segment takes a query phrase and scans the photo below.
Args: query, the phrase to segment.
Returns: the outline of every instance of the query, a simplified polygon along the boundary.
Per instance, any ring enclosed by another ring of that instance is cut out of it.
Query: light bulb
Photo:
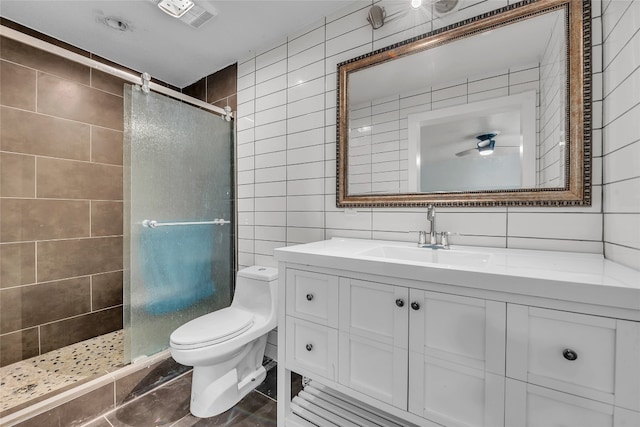
[[[420,7],[422,3],[422,0],[411,0],[411,4],[412,8],[416,9]]]

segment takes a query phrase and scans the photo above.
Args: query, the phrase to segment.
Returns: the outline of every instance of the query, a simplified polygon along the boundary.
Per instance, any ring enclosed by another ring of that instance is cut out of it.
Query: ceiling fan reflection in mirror
[[[521,148],[518,146],[501,146],[503,145],[496,146],[496,142],[495,137],[501,133],[498,131],[494,131],[487,133],[478,135],[474,138],[477,138],[476,147],[458,152],[455,155],[459,157],[477,154],[482,156],[486,156],[494,154],[495,150],[502,151],[511,150]]]

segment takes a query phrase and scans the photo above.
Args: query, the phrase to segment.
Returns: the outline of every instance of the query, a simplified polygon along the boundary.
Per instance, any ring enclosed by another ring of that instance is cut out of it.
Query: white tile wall
[[[263,125],[246,125],[238,132],[239,184],[255,187],[243,189],[239,215],[239,265],[244,266],[259,263],[276,266],[272,248],[339,236],[414,241],[416,237],[412,230],[426,228],[425,209],[362,209],[346,211],[335,207],[335,151],[336,63],[430,30],[433,23],[429,19],[398,15],[380,30],[373,31],[365,19],[370,4],[356,1],[347,5],[343,11],[332,15],[265,52],[239,62],[239,110],[259,118],[270,108],[286,105],[285,119]],[[640,2],[594,0],[594,25],[602,25],[602,31],[593,31],[594,37],[605,37],[605,41],[593,39],[594,86],[594,109],[603,111],[605,119],[594,117],[594,206],[581,208],[441,208],[438,212],[438,228],[460,233],[450,239],[455,244],[605,253],[613,259],[640,269],[640,172],[633,160],[625,157],[637,154],[640,141],[640,71],[638,67]],[[465,1],[465,8],[446,19],[466,18],[507,4],[507,0]],[[257,84],[257,77],[277,69],[285,73]],[[399,2],[383,0],[379,3],[394,12]],[[502,86],[497,81],[476,89],[489,91]],[[439,19],[433,22],[434,28],[450,22]],[[527,89],[526,75],[523,71],[521,90]],[[287,167],[284,178],[280,169],[260,171],[261,169]],[[287,64],[267,69],[281,61]],[[410,108],[412,104],[408,103],[400,108]],[[604,188],[600,177],[605,174]]]
[[[640,270],[640,56],[640,1],[616,0],[602,3],[602,32],[604,39],[602,53],[603,85],[603,125],[602,136],[603,144],[604,232],[605,256],[608,258]]]
[[[565,101],[566,97],[564,79],[567,65],[565,59],[566,45],[562,36],[564,29],[564,20],[558,16],[555,22],[541,62],[540,73],[540,85],[538,134],[537,177],[537,184],[543,187],[560,187],[564,182],[563,178],[565,174],[564,162],[557,160],[564,157],[564,145],[559,145],[560,140],[564,144],[564,121],[560,119],[566,106]],[[534,76],[528,76],[530,80]],[[596,32],[592,32],[594,37]]]

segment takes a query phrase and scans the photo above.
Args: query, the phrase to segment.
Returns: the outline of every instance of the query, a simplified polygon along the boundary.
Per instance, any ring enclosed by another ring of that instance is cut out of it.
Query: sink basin
[[[491,258],[491,254],[467,251],[436,249],[413,247],[391,246],[377,246],[377,247],[359,252],[358,255],[362,256],[380,258],[391,260],[413,262],[417,262],[464,267],[477,268],[486,266]]]

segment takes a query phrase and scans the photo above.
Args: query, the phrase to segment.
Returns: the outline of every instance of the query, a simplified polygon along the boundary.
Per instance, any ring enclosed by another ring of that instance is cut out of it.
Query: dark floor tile
[[[277,367],[272,367],[274,368],[268,370],[265,378],[263,382],[255,388],[257,391],[273,399],[277,399]]]
[[[98,416],[107,412],[115,407],[114,402],[114,388],[112,382],[58,407],[61,426],[79,426],[88,421]]]
[[[142,427],[151,426],[170,426],[185,417],[189,412],[191,383],[188,379],[183,377],[158,388],[153,391],[126,405],[121,407],[112,413],[106,416],[107,420],[115,427],[119,427],[138,426]]]
[[[169,381],[190,370],[191,368],[177,363],[171,358],[164,360],[132,374],[116,380],[116,404],[121,405]],[[188,392],[190,395],[190,388]]]
[[[38,415],[20,423],[16,424],[16,427],[31,427],[54,426],[59,426],[59,415],[56,407],[54,409]]]
[[[83,426],[84,427],[112,427],[110,423],[103,417],[101,417]]]
[[[208,418],[197,418],[190,414],[175,424],[175,427],[205,427],[214,426],[237,427],[268,427],[277,425],[277,407],[275,401],[257,392],[252,391],[236,405],[231,409],[217,416]]]
[[[291,394],[291,399],[299,394],[303,387],[302,376],[294,372],[292,372],[291,383],[292,381]]]
[[[73,427],[82,425],[86,422],[106,412],[114,407],[113,394],[113,384],[108,384],[90,392],[78,398],[54,408],[49,411],[18,424],[19,427],[41,427],[48,426]]]

